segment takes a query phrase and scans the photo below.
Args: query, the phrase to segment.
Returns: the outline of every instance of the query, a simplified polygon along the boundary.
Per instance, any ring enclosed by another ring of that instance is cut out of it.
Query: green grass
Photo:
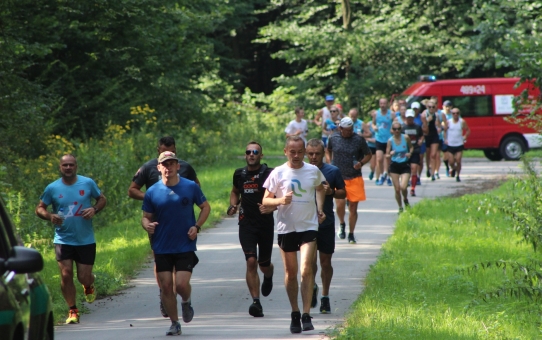
[[[97,244],[97,256],[94,271],[97,276],[96,285],[99,297],[110,295],[126,287],[130,279],[134,277],[145,263],[151,261],[151,253],[147,234],[140,225],[140,221],[142,214],[139,203],[133,210],[133,217],[122,221],[100,226],[95,232]],[[229,205],[229,196],[232,185],[232,178],[234,170],[246,164],[243,158],[225,159],[222,163],[196,169],[204,193],[211,206],[211,214],[203,228],[211,228],[224,217],[226,210]],[[54,247],[50,243],[39,248],[45,260],[45,266],[41,274],[50,290],[52,295],[56,322],[64,322],[67,312],[67,306],[61,294],[59,270],[55,258]],[[83,291],[81,286],[75,278],[77,293],[77,301],[80,311],[85,312]],[[264,160],[271,167],[285,163],[285,158],[276,156]],[[197,217],[200,210],[196,207],[195,212]]]
[[[381,255],[366,277],[366,289],[354,304],[344,329],[336,330],[335,335],[340,339],[529,339],[542,338],[540,304],[525,298],[494,298],[484,302],[485,293],[491,292],[513,280],[509,270],[505,276],[502,270],[489,269],[469,272],[476,264],[506,260],[524,262],[529,256],[541,261],[541,256],[535,254],[530,246],[520,241],[520,237],[513,232],[507,219],[496,209],[486,209],[494,196],[508,195],[512,190],[512,183],[506,183],[503,187],[491,193],[422,201],[400,217],[393,235],[383,247]]]
[[[486,158],[482,150],[467,150],[463,152],[463,157],[472,158]],[[531,150],[526,153],[529,157],[534,157],[538,158],[542,157],[542,149],[535,149]]]

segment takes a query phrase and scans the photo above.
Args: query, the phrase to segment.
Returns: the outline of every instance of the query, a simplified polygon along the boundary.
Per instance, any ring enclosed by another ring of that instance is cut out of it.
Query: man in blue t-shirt
[[[64,297],[70,309],[66,323],[79,323],[79,314],[76,304],[76,291],[73,279],[73,262],[76,261],[78,281],[83,285],[86,301],[90,303],[96,299],[96,290],[94,286],[95,277],[92,272],[96,254],[96,242],[94,236],[92,221],[93,216],[106,206],[106,199],[92,179],[77,174],[77,161],[73,155],[67,154],[60,159],[60,169],[61,177],[47,186],[41,196],[35,211],[39,218],[52,222],[55,226],[55,232],[54,241],[56,257],[61,274],[61,289]],[[47,212],[47,207],[52,204],[53,213]],[[91,197],[96,200],[95,206],[91,205]]]
[[[161,180],[152,186],[146,191],[143,201],[143,217],[141,222],[142,226],[152,237],[152,248],[155,255],[155,264],[161,288],[161,300],[172,323],[165,335],[181,335],[181,328],[178,318],[177,300],[173,287],[173,273],[175,269],[175,291],[182,297],[182,317],[184,322],[188,323],[192,320],[194,313],[190,300],[191,290],[190,280],[193,268],[199,261],[195,253],[196,249],[197,234],[209,216],[211,208],[199,186],[194,182],[178,176],[177,173],[180,167],[179,161],[172,151],[161,152],[158,158],[158,169],[161,174]],[[193,209],[194,203],[201,209],[197,221]]]
[[[317,238],[317,249],[319,254],[321,270],[322,290],[320,313],[325,314],[331,312],[329,297],[329,289],[333,273],[333,268],[331,264],[331,260],[335,247],[335,221],[333,207],[333,198],[344,199],[346,196],[345,183],[338,167],[323,162],[325,151],[323,142],[318,139],[312,139],[307,142],[306,153],[310,163],[318,167],[323,174],[326,180],[323,184],[325,191],[325,199],[323,209],[326,218],[323,222],[319,224]],[[311,307],[315,307],[317,303],[318,286],[315,283],[312,296]],[[314,268],[313,272],[315,277],[317,270],[317,261],[315,256],[314,261]]]

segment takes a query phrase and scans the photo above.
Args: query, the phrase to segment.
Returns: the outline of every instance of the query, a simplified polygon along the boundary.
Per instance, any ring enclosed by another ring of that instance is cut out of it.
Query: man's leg
[[[358,202],[349,202],[349,233],[353,235],[354,234],[354,230],[357,222],[358,216],[357,210]]]
[[[303,313],[310,313],[310,308],[313,291],[314,281],[313,270],[314,260],[316,245],[316,241],[312,241],[301,245],[300,249],[301,283],[301,293],[303,305]]]
[[[79,282],[85,287],[90,287],[94,282],[94,276],[92,273],[93,265],[88,265],[84,264],[76,263],[77,269],[77,277]]]
[[[459,175],[462,167],[462,151],[460,151],[455,153],[454,158],[456,173],[456,175],[459,179]]]
[[[345,224],[345,217],[346,203],[346,199],[335,199],[337,216],[339,220],[340,225],[339,227],[339,231],[338,235],[340,239],[344,239],[346,237],[345,230],[346,225]]]
[[[190,281],[192,274],[191,272],[187,271],[176,271],[175,276],[176,291],[181,297],[183,302],[186,302],[190,300],[191,296],[191,286]]]
[[[158,278],[160,282],[161,290],[161,300],[166,311],[169,317],[172,322],[178,322],[178,313],[177,306],[176,293],[174,293],[173,280],[172,271],[158,271]]]
[[[260,281],[259,276],[257,271],[258,265],[257,259],[255,254],[245,254],[245,256],[254,255],[247,258],[246,265],[247,263],[246,279],[247,285],[252,298],[255,299],[259,299],[260,287]]]
[[[319,252],[320,263],[321,269],[322,291],[322,296],[329,296],[329,291],[330,285],[333,275],[333,268],[331,264],[332,254],[327,254]]]
[[[58,263],[61,275],[61,290],[64,298],[69,307],[72,307],[76,305],[76,290],[73,279],[73,260],[69,259],[65,260],[58,261]]]
[[[376,152],[376,166],[375,177],[378,181],[379,180],[384,171],[384,153],[380,150],[377,149]]]
[[[291,307],[293,312],[300,311],[298,303],[298,296],[299,288],[297,279],[298,267],[297,252],[294,251],[290,252],[286,252],[281,249],[281,254],[283,261],[285,273],[284,283]]]

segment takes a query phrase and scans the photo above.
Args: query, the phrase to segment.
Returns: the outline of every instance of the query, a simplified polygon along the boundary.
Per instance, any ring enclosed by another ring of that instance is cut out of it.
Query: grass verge
[[[445,198],[422,201],[400,217],[394,233],[383,247],[377,263],[372,267],[367,277],[365,290],[353,305],[344,328],[334,332],[338,339],[530,339],[541,338],[541,312],[540,303],[527,298],[505,297],[485,299],[487,292],[492,292],[513,280],[511,273],[493,269],[470,271],[477,264],[506,260],[513,261],[541,260],[540,254],[535,254],[530,246],[522,242],[520,237],[512,230],[509,220],[497,209],[485,209],[494,198],[509,195],[513,190],[513,183],[508,182],[501,187],[485,194],[467,195],[457,198]]]

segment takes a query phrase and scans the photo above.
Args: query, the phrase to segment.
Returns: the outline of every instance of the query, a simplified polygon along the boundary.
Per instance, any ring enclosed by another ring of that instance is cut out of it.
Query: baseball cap
[[[336,98],[332,95],[326,95],[325,98],[326,101],[332,101]]]
[[[178,161],[178,159],[174,153],[170,151],[165,151],[160,154],[158,158],[158,163],[162,163],[168,160],[173,159]]]
[[[413,109],[407,109],[406,112],[405,116],[408,117],[415,117],[415,113]]]
[[[444,100],[443,106],[453,106],[452,102],[450,100],[446,100],[445,102]]]
[[[415,101],[415,103],[414,101],[411,105],[411,109],[420,109],[421,105],[420,107],[420,103]]]
[[[353,122],[351,118],[347,117],[345,117],[341,119],[340,123],[340,127],[344,128],[348,128],[353,126]]]

